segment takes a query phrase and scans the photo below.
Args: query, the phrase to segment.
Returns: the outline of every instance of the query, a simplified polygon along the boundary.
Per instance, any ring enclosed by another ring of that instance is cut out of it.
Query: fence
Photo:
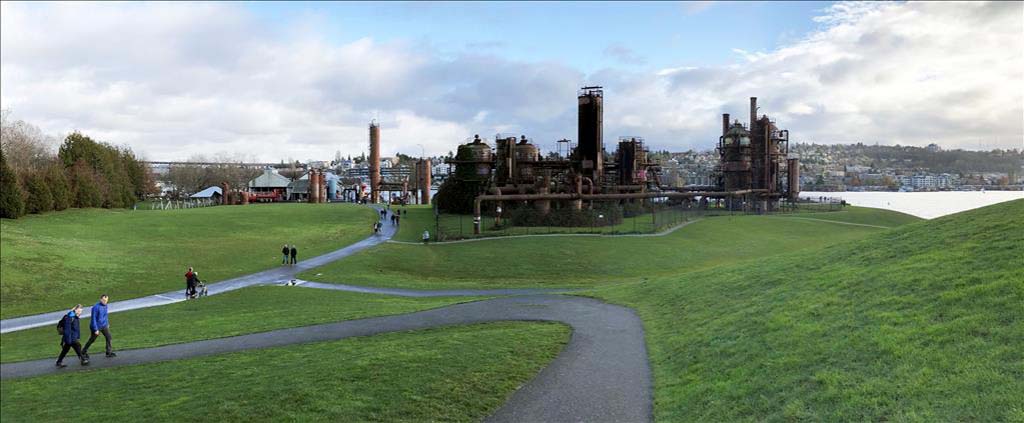
[[[662,201],[649,201],[644,204],[635,203],[597,202],[585,204],[583,210],[551,209],[549,213],[543,214],[526,205],[506,211],[500,215],[494,210],[485,211],[481,219],[480,234],[474,234],[474,219],[472,215],[443,213],[438,211],[435,205],[434,240],[445,241],[483,237],[577,233],[575,234],[650,234],[659,233],[689,221],[704,217],[759,214],[788,214],[839,211],[846,205],[841,199],[815,197],[814,201],[804,200],[794,203],[780,202],[767,213],[760,212],[733,210],[712,205],[706,208],[698,208],[695,203],[685,204]]]
[[[219,200],[208,199],[204,198],[178,200],[154,199],[138,203],[132,208],[135,210],[163,210],[186,209],[216,206],[220,204]]]

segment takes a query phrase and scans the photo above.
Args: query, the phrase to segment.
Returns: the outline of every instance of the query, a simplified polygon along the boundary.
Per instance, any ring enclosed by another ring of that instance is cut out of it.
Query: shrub
[[[102,207],[104,199],[100,184],[98,182],[99,178],[90,166],[82,160],[78,160],[70,169],[70,183],[72,187],[73,194],[73,206],[79,208]]]

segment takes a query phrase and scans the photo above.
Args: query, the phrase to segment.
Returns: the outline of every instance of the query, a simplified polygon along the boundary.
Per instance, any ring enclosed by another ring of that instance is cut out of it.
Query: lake
[[[800,197],[817,197],[821,196],[841,198],[851,205],[892,210],[928,219],[934,218],[1011,200],[1024,199],[1024,191],[944,191],[942,192],[801,192]]]

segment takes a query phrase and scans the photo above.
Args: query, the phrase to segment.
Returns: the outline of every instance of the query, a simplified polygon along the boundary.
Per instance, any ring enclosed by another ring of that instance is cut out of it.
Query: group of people
[[[282,265],[295,265],[297,262],[297,250],[295,244],[285,244],[282,248]]]
[[[389,204],[386,208],[379,211],[380,215],[380,219],[373,224],[373,230],[376,235],[381,232],[383,225],[382,221],[386,218],[389,218],[392,226],[398,226],[400,223],[401,216],[407,213],[405,209],[392,211]]]
[[[56,367],[61,368],[66,367],[63,361],[69,351],[73,349],[79,359],[82,366],[89,365],[89,349],[101,333],[104,337],[106,342],[106,358],[117,357],[112,348],[112,337],[110,333],[107,306],[110,298],[105,293],[91,309],[90,323],[89,327],[91,334],[84,347],[80,344],[80,317],[82,313],[82,305],[78,304],[62,317],[57,326],[57,331],[61,338],[61,351],[56,362]]]

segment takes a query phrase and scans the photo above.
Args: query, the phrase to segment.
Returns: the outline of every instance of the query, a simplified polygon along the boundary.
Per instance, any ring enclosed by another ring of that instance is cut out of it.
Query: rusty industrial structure
[[[474,231],[479,233],[484,205],[491,203],[500,220],[501,208],[531,207],[542,215],[557,207],[578,210],[593,207],[593,201],[642,202],[660,199],[689,207],[706,208],[711,204],[733,210],[768,212],[779,206],[779,201],[796,198],[799,192],[799,159],[788,158],[789,130],[780,130],[767,115],[758,116],[757,98],[750,98],[750,119],[747,127],[737,121],[731,123],[728,114],[722,115],[722,133],[717,146],[720,158],[714,185],[680,188],[664,186],[660,183],[660,166],[648,160],[649,153],[641,136],[620,137],[614,155],[605,152],[603,133],[604,91],[600,86],[585,86],[578,91],[578,122],[577,145],[571,147],[567,158],[543,158],[539,149],[525,135],[518,137],[499,134],[494,137],[494,148],[478,136],[458,147],[458,154],[445,162],[456,167],[449,181],[455,190],[460,184],[473,194]]]

